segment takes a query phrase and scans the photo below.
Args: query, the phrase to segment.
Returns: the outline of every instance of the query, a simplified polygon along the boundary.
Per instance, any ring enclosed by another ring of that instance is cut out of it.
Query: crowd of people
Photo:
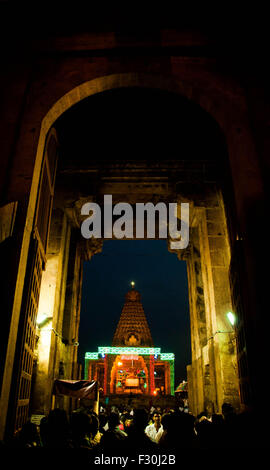
[[[148,410],[143,408],[101,407],[98,415],[90,409],[83,406],[73,412],[69,417],[63,409],[58,408],[51,410],[48,416],[42,418],[39,426],[29,421],[22,428],[10,441],[1,444],[4,446],[14,448],[25,448],[42,447],[48,449],[64,448],[86,449],[91,452],[115,453],[145,451],[149,453],[168,452],[177,452],[182,449],[215,449],[246,448],[263,446],[263,438],[256,416],[250,412],[236,413],[230,404],[224,403],[222,407],[222,413],[209,415],[206,411],[195,417],[190,413],[178,406],[174,408],[163,409],[153,406]]]

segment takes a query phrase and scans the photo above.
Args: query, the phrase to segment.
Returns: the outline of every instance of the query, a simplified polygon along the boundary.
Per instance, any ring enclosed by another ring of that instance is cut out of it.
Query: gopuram
[[[162,353],[160,348],[154,347],[153,341],[145,313],[141,301],[140,293],[134,289],[134,283],[132,282],[132,289],[125,295],[125,301],[119,321],[112,340],[112,346],[105,346],[99,347],[97,352],[86,352],[85,357],[85,379],[94,380],[98,381],[104,396],[117,395],[126,395],[167,396],[174,395],[174,353]]]

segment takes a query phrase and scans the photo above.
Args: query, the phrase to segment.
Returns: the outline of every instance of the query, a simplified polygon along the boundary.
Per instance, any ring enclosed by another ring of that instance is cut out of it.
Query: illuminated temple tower
[[[138,291],[133,288],[126,295],[125,300],[126,300],[122,310],[121,316],[114,335],[112,345],[115,346],[139,346],[152,347],[154,346],[151,334],[145,314],[141,301],[141,297]]]
[[[141,297],[138,291],[134,290],[134,283],[132,282],[132,289],[125,295],[125,301],[119,321],[113,337],[112,347],[98,347],[98,352],[87,352],[85,355],[85,379],[93,380],[98,380],[103,390],[103,395],[124,395],[128,394],[159,395],[174,395],[174,353],[161,353],[160,348],[155,348],[144,310],[141,301]]]

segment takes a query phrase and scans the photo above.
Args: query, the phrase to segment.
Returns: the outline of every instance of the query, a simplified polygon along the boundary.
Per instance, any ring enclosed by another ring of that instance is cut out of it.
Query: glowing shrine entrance
[[[111,393],[121,394],[126,393],[147,394],[149,386],[148,381],[148,371],[143,357],[133,354],[124,354],[120,356],[117,356],[114,362],[111,373],[110,392]]]
[[[134,289],[134,284],[131,289],[126,295],[126,300],[112,342],[112,347],[99,347],[97,352],[87,352],[85,355],[85,379],[93,380],[97,380],[103,390],[103,395],[125,395],[129,394],[144,395],[174,395],[174,353],[161,353],[160,348],[155,348],[153,342],[151,334],[143,308],[139,292]]]
[[[102,395],[118,394],[165,395],[174,395],[174,353],[161,353],[159,348],[145,348],[109,347],[99,347],[97,352],[89,353],[88,351],[85,355],[85,379],[98,381],[103,390]]]

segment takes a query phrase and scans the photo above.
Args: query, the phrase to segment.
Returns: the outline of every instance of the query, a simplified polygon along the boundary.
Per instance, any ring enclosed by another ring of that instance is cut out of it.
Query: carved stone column
[[[38,328],[37,331],[38,339],[36,349],[36,356],[37,360],[32,399],[32,408],[34,413],[43,414],[47,414],[51,406],[51,395],[53,379],[58,378],[62,373],[64,369],[60,365],[60,351],[65,347],[62,341],[62,330],[64,302],[70,243],[70,226],[64,213],[60,210],[54,210],[52,216],[47,261],[46,268],[42,276],[40,297],[37,321]],[[59,356],[58,362],[55,361],[56,356]]]
[[[220,412],[223,401],[228,401],[238,408],[239,401],[237,368],[234,333],[227,320],[226,313],[232,309],[228,274],[230,257],[226,224],[221,194],[215,193],[215,197],[208,198],[209,207],[191,207],[190,218],[190,239],[188,248],[177,251],[178,259],[186,260],[188,277],[191,339],[192,364],[188,368],[190,405],[192,413],[197,414],[205,409],[211,412]]]
[[[217,199],[209,208],[198,208],[193,224],[197,231],[197,236],[192,237],[200,253],[201,261],[201,277],[203,289],[205,314],[206,337],[202,346],[202,356],[204,367],[207,366],[204,371],[204,389],[214,406],[214,410],[220,412],[223,401],[228,401],[237,407],[239,406],[238,383],[234,334],[225,314],[231,310],[231,298],[228,274],[230,257],[225,218],[221,200]]]
[[[201,266],[200,253],[197,246],[196,239],[196,231],[192,227],[190,230],[190,234],[192,241],[190,241],[188,249],[179,252],[178,258],[187,261],[187,269],[189,292],[190,325],[191,339],[191,347],[192,363],[190,367],[192,371],[193,382],[189,384],[189,394],[192,394],[193,398],[193,402],[191,410],[194,414],[197,414],[205,408],[207,392],[205,387],[204,376],[205,378],[202,350],[206,343],[206,327],[204,301],[204,295],[201,274]]]

